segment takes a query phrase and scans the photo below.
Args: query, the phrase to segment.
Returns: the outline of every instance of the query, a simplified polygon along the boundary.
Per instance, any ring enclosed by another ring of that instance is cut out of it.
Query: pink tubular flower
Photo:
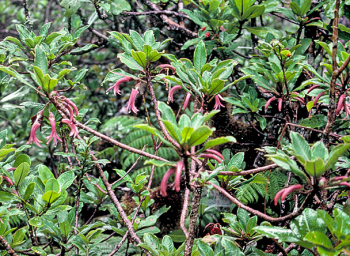
[[[224,100],[221,95],[217,94],[215,97],[215,103],[214,108],[215,110],[219,109],[219,111],[221,107],[225,107],[220,101],[220,100]]]
[[[265,107],[265,112],[268,108],[268,107],[271,103],[271,102],[275,100],[275,97],[272,97],[266,102]]]
[[[74,137],[73,138],[77,136],[78,134],[78,130],[76,126],[71,120],[67,119],[63,119],[61,120],[63,124],[64,123],[68,125],[71,131],[69,135],[70,136]]]
[[[74,110],[76,116],[80,115],[79,114],[79,111],[77,107],[74,102],[68,99],[65,99],[65,100]]]
[[[183,107],[183,109],[184,111],[187,107],[189,103],[191,95],[190,93],[187,93],[185,99]]]
[[[183,161],[179,161],[177,164],[175,178],[175,189],[178,193],[180,190],[180,186],[181,176],[182,170],[184,166],[184,165]]]
[[[162,179],[160,188],[160,192],[163,197],[166,197],[167,195],[167,191],[166,193],[167,187],[167,182],[171,175],[173,175],[175,172],[175,168],[172,168],[168,170],[164,175]]]
[[[37,129],[41,126],[42,121],[42,117],[44,109],[37,113],[36,118],[33,124],[32,125],[31,131],[30,133],[30,137],[27,143],[28,144],[30,144],[34,142],[38,147],[41,147],[40,143],[42,142],[36,137],[36,133]]]
[[[288,194],[289,194],[295,191],[299,190],[303,188],[303,186],[299,184],[297,184],[295,185],[290,186],[287,188],[285,188],[279,191],[276,195],[274,199],[274,205],[276,206],[278,202],[279,198],[281,198],[281,201],[284,201]]]
[[[176,69],[174,67],[169,64],[163,64],[156,66],[161,68],[161,71],[160,69],[159,73],[166,69],[168,69],[172,70],[173,73],[176,73]]]
[[[55,117],[53,113],[51,112],[49,112],[49,120],[51,127],[51,132],[50,136],[46,137],[47,141],[47,145],[53,138],[54,140],[54,144],[56,148],[57,145],[57,140],[61,141],[62,142],[61,138],[58,135],[56,130],[56,126]]]
[[[139,92],[138,89],[136,89],[132,88],[132,91],[130,96],[129,101],[126,108],[129,112],[131,111],[135,113],[136,115],[139,110],[136,108],[135,104],[135,101],[136,97]]]
[[[215,160],[220,163],[222,162],[220,158],[216,155],[212,154],[202,154],[200,155],[199,156],[199,157],[206,158],[214,159]]]
[[[181,85],[177,85],[173,87],[172,87],[169,93],[168,101],[169,100],[171,102],[173,102],[173,96],[175,91],[182,88],[182,87]]]
[[[12,187],[14,184],[10,178],[6,176],[4,176],[3,174],[2,179],[7,181]]]
[[[223,160],[224,160],[224,159],[223,155],[219,152],[215,150],[211,149],[206,149],[206,152],[217,155],[219,157]]]
[[[110,91],[113,87],[113,91],[114,95],[118,94],[121,95],[121,91],[119,89],[119,85],[124,82],[127,82],[133,80],[133,78],[128,76],[124,76],[126,77],[120,79],[112,86],[108,89],[107,90],[106,92]]]

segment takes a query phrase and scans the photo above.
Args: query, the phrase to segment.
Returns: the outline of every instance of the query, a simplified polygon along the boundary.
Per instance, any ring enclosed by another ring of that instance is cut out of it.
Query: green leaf
[[[310,161],[306,160],[304,166],[306,171],[310,176],[318,178],[319,177],[326,171],[323,159],[322,159],[318,157],[316,160],[312,161]]]
[[[20,24],[18,24],[17,23],[16,28],[19,34],[21,41],[23,41],[27,38],[32,38],[32,37],[30,33],[26,27]]]
[[[54,203],[60,196],[62,194],[54,191],[47,191],[42,197],[43,201],[45,201],[45,202],[50,204]]]
[[[212,256],[214,256],[214,253],[210,246],[208,245],[204,242],[200,240],[199,240],[197,244],[197,246],[201,255]]]
[[[200,41],[197,46],[194,53],[194,64],[195,70],[199,73],[200,73],[202,68],[206,62],[207,60],[207,55],[205,45],[203,41]]]
[[[20,154],[22,155],[17,156],[15,161],[13,165],[13,167],[17,167],[21,164],[25,162],[28,163],[29,167],[31,165],[31,161],[29,156],[25,154]]]
[[[33,226],[37,228],[43,227],[44,226],[44,222],[42,218],[39,216],[37,216],[29,220],[29,224],[32,226]]]
[[[24,48],[21,43],[17,38],[11,36],[7,36],[4,40],[5,42],[6,40],[14,42],[17,46],[23,49],[24,49]]]
[[[211,148],[215,146],[230,142],[236,142],[236,139],[234,137],[230,136],[225,136],[227,137],[221,137],[209,140],[206,144],[204,148],[204,150],[207,149]]]
[[[140,124],[133,127],[138,128],[139,128],[147,131],[156,136],[164,143],[169,146],[173,147],[173,146],[170,142],[163,138],[163,136],[157,129],[146,124]]]
[[[35,54],[34,65],[40,68],[42,72],[44,75],[48,73],[48,61],[44,50],[38,45],[35,48]]]
[[[50,178],[55,178],[52,172],[44,165],[40,165],[38,169],[39,171],[39,176],[41,180],[44,183],[42,184],[46,184],[47,180],[52,179]]]
[[[27,231],[27,227],[23,227],[25,228],[18,229],[13,236],[12,243],[12,245],[10,246],[15,247],[19,245],[22,244],[25,235]]]
[[[1,191],[0,192],[0,200],[1,202],[5,202],[20,201],[18,197],[14,194],[9,192]]]
[[[165,247],[170,254],[172,252],[175,251],[175,247],[173,242],[170,236],[166,235],[165,235],[162,240],[162,245],[165,246]]]
[[[123,0],[114,0],[112,1],[111,2],[111,8],[110,8],[113,15],[119,15],[124,11],[129,11],[131,10],[131,6],[130,5],[127,1]]]
[[[130,55],[130,57],[124,54],[119,54],[118,56],[121,62],[128,66],[130,69],[135,70],[143,71],[142,65],[141,67]]]
[[[327,117],[324,115],[315,115],[308,118],[302,119],[300,123],[299,123],[300,125],[312,128],[316,128],[323,127],[327,124]]]
[[[17,71],[10,67],[7,67],[0,65],[0,71],[2,71],[14,77],[20,81],[22,83],[30,87],[35,90],[38,89],[32,85],[25,80]]]
[[[6,102],[17,98],[26,96],[28,94],[29,90],[27,87],[21,87],[21,88],[14,92],[4,97],[0,100],[0,102]]]
[[[280,31],[272,28],[266,27],[246,27],[247,31],[257,36],[265,39],[268,33],[269,33],[275,36],[275,38],[281,38],[283,35],[284,34]]]
[[[52,178],[48,180],[45,185],[45,191],[49,191],[60,192],[60,187],[58,181],[54,178]]]
[[[190,147],[195,146],[201,144],[205,142],[212,133],[213,131],[207,126],[201,126],[195,130],[192,134],[190,138],[187,143],[189,148]]]
[[[225,249],[225,255],[231,255],[240,256],[244,256],[243,252],[242,252],[234,242],[224,237],[221,242],[222,245]]]
[[[147,64],[146,55],[144,52],[131,50],[132,57],[134,58],[134,59],[141,67],[146,68]]]
[[[80,6],[80,1],[78,0],[62,0],[60,4],[60,5],[66,9],[65,16],[65,17],[69,17],[76,13]]]
[[[299,16],[303,16],[301,14],[301,8],[299,6],[296,2],[291,2],[290,5],[291,8],[294,13]]]
[[[39,32],[39,36],[41,36],[46,37],[48,33],[48,31],[51,25],[51,22],[47,22],[49,23],[44,24],[41,28]]]
[[[253,230],[270,238],[276,238],[280,241],[278,242],[298,242],[299,240],[291,230],[279,227],[267,226],[260,226],[253,228]]]
[[[303,240],[311,243],[325,247],[329,249],[333,249],[333,247],[332,243],[328,237],[323,233],[318,231],[313,231],[311,232],[310,232],[305,236]]]
[[[35,185],[35,184],[36,183],[33,182],[29,183],[24,194],[23,199],[25,201],[29,200],[34,191]]]
[[[169,121],[173,124],[177,126],[177,123],[175,115],[173,111],[170,106],[169,106],[163,102],[162,101],[158,101],[158,106],[159,110],[162,112],[162,118]]]
[[[300,12],[300,16],[303,17],[304,17],[309,10],[311,6],[312,0],[303,0],[302,7],[301,5]]]
[[[27,176],[29,172],[30,167],[28,163],[24,162],[18,166],[14,172],[14,180],[15,180],[14,184],[16,187],[22,183],[23,181]]]
[[[290,136],[291,138],[293,148],[296,154],[297,154],[303,157],[304,160],[311,160],[311,153],[310,148],[307,142],[300,134],[295,132],[291,132]]]
[[[172,123],[171,122],[166,120],[162,120],[163,123],[170,136],[176,140],[178,142],[182,141],[181,140],[181,137],[180,132],[177,126]]]
[[[330,153],[329,158],[325,166],[325,169],[328,170],[334,163],[338,161],[338,158],[350,148],[350,144],[340,144],[342,145],[337,145]]]
[[[74,181],[76,176],[75,176],[73,171],[66,171],[59,176],[57,180],[61,189],[62,190],[66,190]]]

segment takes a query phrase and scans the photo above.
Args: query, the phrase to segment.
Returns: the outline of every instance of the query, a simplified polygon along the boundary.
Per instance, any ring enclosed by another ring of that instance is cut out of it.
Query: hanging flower
[[[64,123],[68,125],[71,131],[69,135],[69,136],[73,137],[73,138],[77,136],[79,132],[78,131],[77,127],[76,126],[71,120],[67,119],[62,119],[62,123]]]
[[[75,103],[72,101],[68,99],[65,99],[65,103],[66,101],[74,110],[76,116],[80,115],[79,114],[79,111]]]
[[[133,78],[129,76],[125,76],[125,77],[118,80],[114,85],[109,88],[108,88],[106,92],[110,91],[113,87],[113,91],[114,95],[118,94],[121,95],[121,91],[119,89],[119,85],[124,82],[127,82],[133,80]]]
[[[291,193],[302,189],[303,187],[302,185],[298,184],[294,185],[292,185],[287,188],[285,188],[279,191],[276,195],[274,199],[274,205],[276,206],[278,202],[279,198],[281,198],[281,202],[284,201],[287,196],[287,195]]]
[[[215,110],[219,109],[219,111],[221,107],[225,107],[220,101],[220,100],[224,100],[221,95],[217,94],[215,97],[215,103],[214,108]]]
[[[51,112],[49,112],[49,120],[51,127],[51,132],[50,136],[46,137],[47,141],[47,145],[53,138],[54,140],[54,144],[56,148],[57,145],[57,140],[61,141],[62,143],[62,139],[58,136],[56,129],[56,126],[55,117],[53,113]]]
[[[135,101],[136,97],[139,92],[138,89],[136,89],[132,88],[132,91],[130,96],[129,101],[126,108],[129,112],[131,111],[135,113],[136,115],[139,110],[136,108],[135,104]]]
[[[173,102],[173,96],[176,90],[181,89],[182,87],[181,85],[177,85],[173,87],[172,87],[169,93],[168,101],[169,100],[171,102]]]
[[[173,175],[175,172],[175,168],[172,168],[168,170],[164,175],[162,179],[160,188],[160,192],[163,197],[166,197],[167,195],[167,191],[166,193],[167,187],[167,182],[171,175]]]
[[[36,137],[36,133],[37,129],[41,126],[43,114],[44,109],[40,111],[39,111],[36,116],[34,123],[33,122],[31,130],[30,134],[30,137],[27,143],[28,144],[30,144],[34,142],[38,147],[41,147],[40,143],[42,142]]]
[[[190,100],[191,94],[188,92],[186,95],[183,107],[183,110],[187,110],[186,109],[188,105]]]

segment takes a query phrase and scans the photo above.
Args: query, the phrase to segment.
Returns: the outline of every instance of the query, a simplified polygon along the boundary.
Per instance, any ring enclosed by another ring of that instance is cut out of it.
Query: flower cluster
[[[285,188],[279,191],[276,195],[274,199],[274,205],[276,206],[278,202],[278,201],[281,197],[281,201],[284,201],[288,194],[292,193],[293,192],[298,191],[304,188],[303,187],[303,186],[299,184],[294,185],[290,186],[287,188]]]
[[[170,168],[165,174],[162,179],[160,188],[160,192],[163,197],[167,197],[167,191],[166,193],[167,187],[167,182],[170,177],[175,173],[175,180],[174,187],[177,192],[179,192],[180,188],[181,174],[184,167],[184,163],[182,160],[178,162],[177,161],[176,168],[174,167]],[[224,158],[221,153],[215,150],[209,149],[207,149],[205,154],[200,154],[199,157],[202,158],[208,158],[213,159],[220,163],[222,162],[221,159],[224,160]]]

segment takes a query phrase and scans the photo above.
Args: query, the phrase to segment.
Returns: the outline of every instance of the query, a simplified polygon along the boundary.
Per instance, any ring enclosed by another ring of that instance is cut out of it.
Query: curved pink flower
[[[183,161],[179,161],[177,164],[175,178],[175,189],[178,193],[180,190],[180,186],[181,176],[182,170],[184,166],[184,165]]]
[[[6,180],[12,187],[14,185],[13,181],[8,177],[3,175],[2,178],[4,180]]]
[[[181,85],[177,85],[173,87],[172,87],[169,93],[168,101],[169,100],[171,102],[173,102],[173,96],[175,91],[182,88],[182,87]]]
[[[188,105],[190,100],[191,94],[188,92],[186,95],[183,107],[183,110],[187,110],[186,109]]]
[[[215,150],[211,149],[206,149],[206,152],[217,155],[219,157],[223,160],[224,160],[224,159],[223,155],[219,152]]]
[[[271,103],[271,102],[275,100],[275,97],[272,97],[266,102],[265,107],[265,112],[268,108],[268,107]]]
[[[174,67],[169,64],[163,64],[156,66],[161,68],[161,71],[160,69],[159,73],[166,69],[168,69],[172,70],[173,73],[176,73],[176,69]]]
[[[131,111],[135,113],[136,115],[139,110],[136,108],[135,104],[135,101],[136,97],[139,92],[138,89],[136,89],[132,88],[132,90],[129,100],[128,104],[126,108],[129,112]]]
[[[51,127],[51,132],[50,136],[46,137],[47,141],[47,145],[53,138],[54,140],[54,144],[56,148],[57,145],[57,140],[61,141],[62,143],[62,139],[58,136],[56,128],[55,116],[54,115],[52,112],[49,112],[49,120]]]
[[[206,158],[214,159],[215,160],[220,163],[222,162],[220,158],[216,155],[212,154],[202,154],[200,155],[199,156],[199,157]]]
[[[297,191],[303,188],[303,186],[299,184],[297,184],[295,185],[290,186],[287,188],[285,188],[279,191],[276,195],[274,199],[274,205],[276,206],[278,202],[279,198],[281,198],[281,201],[284,201],[288,194],[293,193],[291,192]]]
[[[106,92],[110,91],[113,87],[113,92],[115,96],[117,94],[121,95],[121,91],[119,89],[119,85],[124,82],[127,82],[133,80],[133,78],[128,76],[125,76],[125,77],[118,80],[114,85],[109,88],[108,88]]]
[[[77,116],[79,115],[79,111],[77,107],[74,102],[68,99],[65,99],[66,102],[74,109],[76,117]]]
[[[167,190],[167,182],[171,175],[173,175],[175,172],[175,168],[172,168],[168,170],[164,175],[162,179],[160,188],[160,192],[163,197],[166,197],[167,195],[166,188]]]
[[[69,135],[69,136],[73,137],[73,138],[77,136],[79,132],[78,131],[77,127],[76,126],[71,120],[67,119],[62,119],[62,121],[61,119],[62,123],[64,123],[68,125],[71,131]]]
[[[42,117],[44,109],[43,110],[37,113],[36,118],[32,126],[30,134],[30,137],[27,143],[25,144],[30,144],[34,142],[38,147],[41,147],[40,143],[42,142],[36,137],[36,133],[37,129],[41,126],[42,121]]]
[[[220,100],[224,100],[222,96],[218,94],[215,96],[215,103],[214,108],[215,110],[219,109],[219,111],[221,107],[225,107],[220,101]]]

